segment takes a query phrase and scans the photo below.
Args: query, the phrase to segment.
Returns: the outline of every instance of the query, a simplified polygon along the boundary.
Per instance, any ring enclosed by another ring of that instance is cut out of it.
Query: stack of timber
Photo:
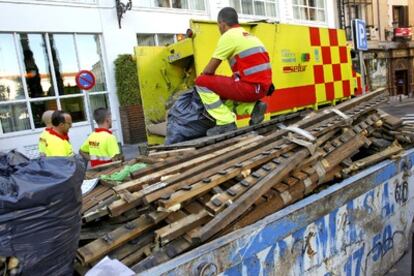
[[[137,272],[156,266],[208,241],[255,222],[297,201],[306,196],[355,173],[364,168],[388,158],[398,158],[398,154],[405,148],[412,147],[412,143],[398,136],[412,137],[413,132],[401,132],[402,126],[376,108],[388,100],[386,90],[377,90],[361,97],[352,99],[333,108],[310,114],[293,125],[282,124],[278,121],[266,122],[247,131],[241,130],[219,137],[205,138],[174,145],[153,147],[150,156],[163,159],[131,175],[132,180],[111,188],[115,200],[101,206],[105,213],[84,224],[84,230],[90,228],[89,234],[97,230],[97,237],[80,246],[77,252],[76,268],[81,274],[107,255],[116,258]],[[384,140],[388,143],[380,143],[376,140]]]

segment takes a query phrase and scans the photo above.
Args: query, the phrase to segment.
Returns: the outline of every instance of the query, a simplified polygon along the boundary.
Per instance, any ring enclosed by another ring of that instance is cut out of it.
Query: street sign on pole
[[[75,79],[77,86],[81,89],[85,91],[90,90],[95,86],[96,82],[95,76],[94,75],[91,71],[87,70],[82,70],[76,74]],[[85,92],[85,97],[86,103],[88,107],[89,113],[89,121],[91,128],[92,132],[94,129],[93,116],[93,112],[91,109],[92,107],[90,103],[89,94]]]
[[[352,33],[354,44],[355,51],[356,50],[358,50],[359,54],[360,69],[361,79],[362,93],[364,94],[366,93],[365,86],[365,71],[364,62],[363,51],[369,50],[368,49],[368,42],[366,30],[366,24],[364,20],[360,19],[354,19],[352,22]]]
[[[75,80],[79,88],[83,90],[89,90],[93,88],[95,84],[95,78],[94,74],[90,71],[86,70],[81,70],[80,72],[76,74]]]
[[[354,37],[355,49],[357,50],[361,50],[365,51],[368,50],[368,43],[366,29],[366,24],[364,20],[358,19],[354,19],[353,21]]]

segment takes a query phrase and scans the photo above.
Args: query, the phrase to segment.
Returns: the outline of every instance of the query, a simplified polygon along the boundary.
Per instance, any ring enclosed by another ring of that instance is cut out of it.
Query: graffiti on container
[[[342,206],[321,217],[312,223],[296,231],[292,234],[276,242],[271,241],[271,233],[262,231],[252,237],[252,240],[239,250],[238,254],[242,256],[240,263],[225,271],[223,275],[275,275],[301,275],[305,273],[315,275],[367,275],[377,272],[385,272],[383,267],[382,260],[390,252],[396,251],[391,255],[400,254],[401,246],[395,249],[395,245],[406,241],[407,227],[400,222],[399,212],[395,213],[409,198],[409,185],[399,177],[393,177]],[[271,246],[263,247],[266,242]]]
[[[397,184],[395,186],[394,197],[395,195],[395,200],[397,203],[401,204],[405,203],[408,199],[408,184],[405,180],[404,182],[397,182]]]

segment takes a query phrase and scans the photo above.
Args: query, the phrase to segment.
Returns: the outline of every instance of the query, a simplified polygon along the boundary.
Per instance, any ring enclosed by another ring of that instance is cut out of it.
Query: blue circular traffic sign
[[[86,70],[82,70],[78,73],[77,74],[75,79],[78,87],[83,90],[89,90],[93,88],[95,84],[95,78],[94,74],[90,71]]]

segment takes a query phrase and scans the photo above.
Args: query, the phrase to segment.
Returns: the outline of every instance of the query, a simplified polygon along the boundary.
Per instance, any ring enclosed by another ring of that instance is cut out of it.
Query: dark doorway
[[[396,70],[395,73],[395,78],[396,94],[399,95],[408,95],[408,70]]]

